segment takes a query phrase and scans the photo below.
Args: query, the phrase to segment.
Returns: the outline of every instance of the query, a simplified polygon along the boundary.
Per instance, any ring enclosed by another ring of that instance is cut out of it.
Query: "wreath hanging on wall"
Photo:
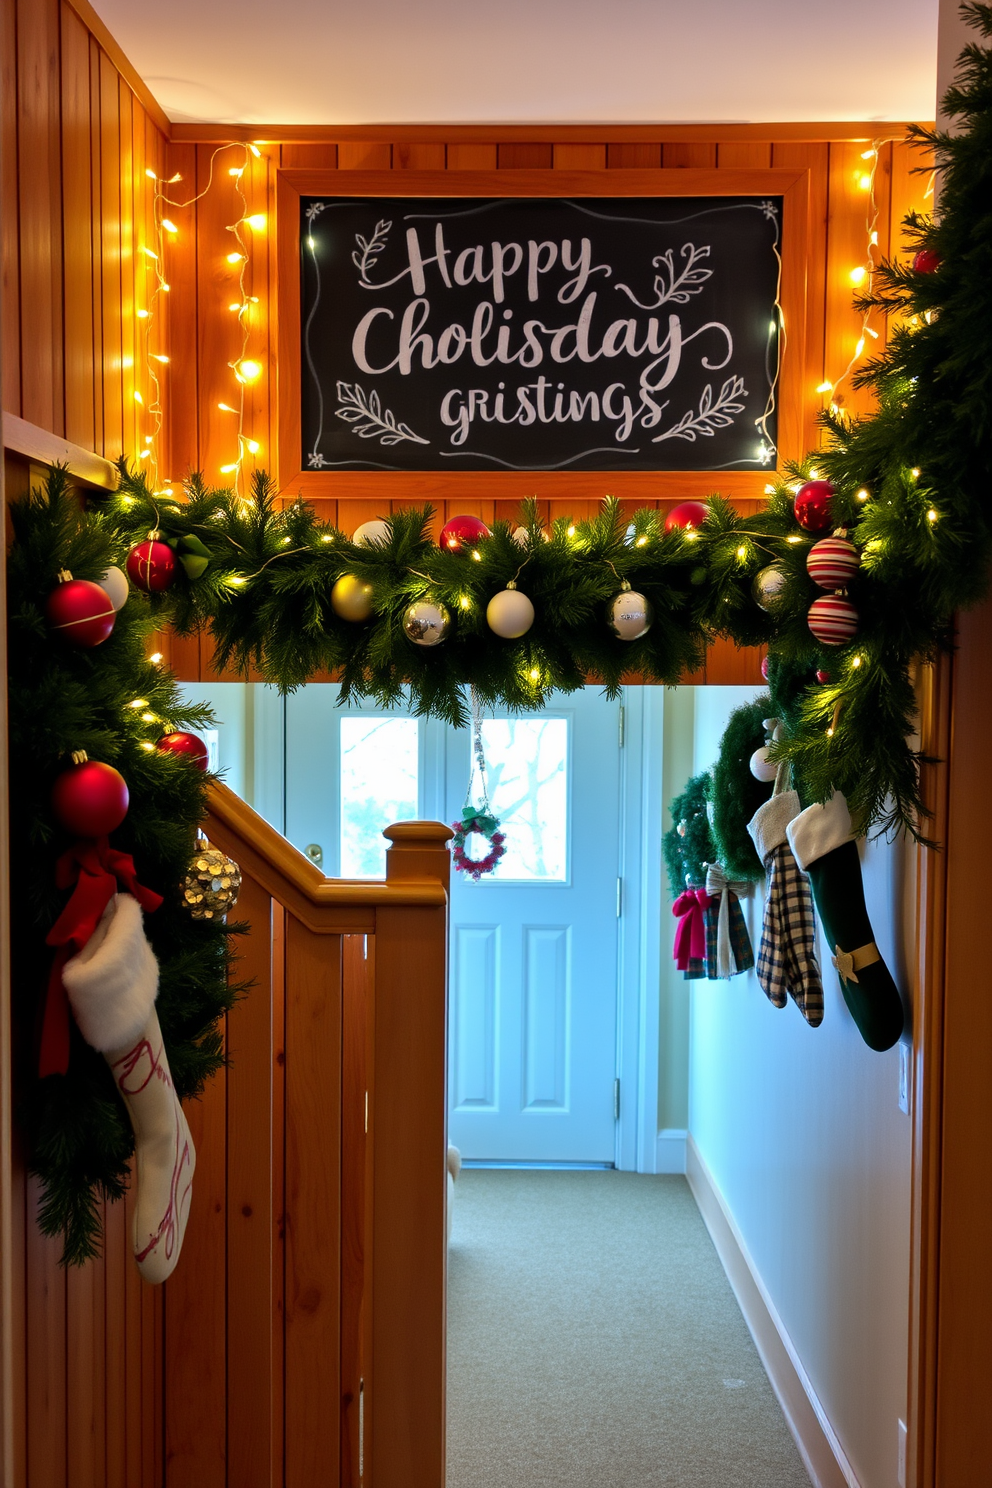
[[[911,663],[946,645],[954,610],[985,595],[991,531],[988,498],[992,440],[992,49],[967,47],[943,107],[964,125],[956,136],[912,128],[911,137],[936,153],[940,177],[940,218],[907,220],[913,264],[881,264],[863,302],[891,313],[886,347],[856,378],[879,399],[876,414],[849,422],[827,417],[828,446],[774,480],[766,510],[746,519],[715,495],[700,526],[665,529],[653,509],[626,515],[613,500],[590,522],[558,521],[544,534],[534,503],[524,510],[522,535],[504,522],[460,551],[436,547],[429,534],[429,510],[398,513],[372,542],[357,542],[320,520],[302,500],[277,510],[271,481],[259,474],[247,501],[191,478],[181,500],[157,498],[123,461],[119,491],[81,510],[57,470],[42,491],[15,505],[10,572],[10,661],[16,1007],[25,1048],[49,961],[44,939],[61,909],[54,865],[64,841],[50,805],[51,786],[74,750],[121,769],[131,791],[131,809],[113,844],[133,855],[141,879],[165,900],[148,927],[162,976],[158,1008],[176,1088],[189,1097],[222,1061],[217,1020],[231,1004],[229,933],[221,920],[191,920],[179,892],[204,807],[203,777],[160,739],[206,723],[203,711],[184,705],[168,671],[146,658],[147,637],[154,628],[211,632],[218,667],[257,668],[264,680],[292,690],[323,668],[339,674],[343,694],[394,704],[408,684],[414,712],[464,724],[468,684],[485,705],[526,711],[596,678],[613,694],[628,671],[668,684],[697,668],[714,636],[770,648],[776,702],[788,734],[776,750],[790,761],[804,801],[819,802],[842,790],[860,829],[922,831]],[[42,1229],[63,1236],[66,1262],[84,1261],[99,1246],[98,1198],[119,1198],[127,1181],[131,1133],[104,1061],[73,1032],[68,1072],[33,1081],[25,1063],[22,1106],[32,1163],[43,1184]],[[62,569],[93,583],[129,558],[145,592],[127,595],[109,639],[92,650],[74,649],[46,622],[45,605]],[[992,36],[992,5],[970,3],[963,11],[985,40]]]

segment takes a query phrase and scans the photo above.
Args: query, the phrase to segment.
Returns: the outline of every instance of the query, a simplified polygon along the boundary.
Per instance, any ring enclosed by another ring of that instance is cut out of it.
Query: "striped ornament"
[[[844,538],[832,536],[815,543],[810,549],[807,556],[807,569],[810,577],[818,587],[831,591],[844,588],[858,570],[860,559],[857,549]]]
[[[808,613],[809,628],[818,641],[825,645],[837,646],[849,641],[856,635],[858,628],[858,613],[854,606],[846,599],[836,595],[824,595],[814,601]]]

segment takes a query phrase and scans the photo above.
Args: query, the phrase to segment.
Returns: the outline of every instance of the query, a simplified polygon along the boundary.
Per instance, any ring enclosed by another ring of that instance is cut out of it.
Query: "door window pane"
[[[381,834],[386,825],[418,817],[418,720],[410,718],[360,715],[340,718],[341,763],[340,768],[340,876],[344,878],[384,878],[386,842]]]
[[[504,880],[566,881],[568,872],[567,833],[567,800],[568,719],[548,718],[483,720],[482,729],[491,804],[506,836],[506,852],[498,864],[493,877]],[[466,848],[473,857],[482,856],[473,840]]]

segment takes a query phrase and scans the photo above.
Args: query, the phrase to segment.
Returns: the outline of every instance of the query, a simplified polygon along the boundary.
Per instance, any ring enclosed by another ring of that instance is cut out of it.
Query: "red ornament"
[[[762,657],[760,665],[761,674],[764,680],[768,681],[769,659],[767,654]]]
[[[160,592],[170,588],[175,576],[176,559],[172,549],[165,543],[158,539],[158,533],[152,533],[147,540],[138,544],[129,552],[126,562],[127,573],[133,583],[145,592]]]
[[[62,826],[75,836],[95,838],[107,835],[120,825],[128,811],[129,795],[126,783],[118,771],[105,763],[90,761],[83,756],[79,763],[75,763],[56,778],[51,793],[51,808]]]
[[[669,511],[665,518],[664,531],[668,533],[677,528],[684,530],[695,530],[705,521],[708,514],[708,508],[704,503],[696,501],[687,501],[679,504]]]
[[[912,267],[915,272],[923,274],[931,274],[937,271],[943,261],[940,254],[935,250],[926,248],[918,251],[913,260]]]
[[[74,579],[67,573],[48,597],[45,608],[46,619],[50,628],[71,644],[83,648],[93,648],[107,639],[113,630],[116,617],[116,611],[106,591],[94,582]]]
[[[197,768],[206,771],[209,756],[207,747],[199,737],[192,733],[179,731],[164,735],[158,742],[156,747],[159,751],[177,756],[186,756]]]
[[[858,612],[847,599],[834,595],[823,595],[814,601],[808,613],[808,624],[813,635],[824,645],[836,646],[844,644],[852,639],[858,630]]]
[[[821,684],[826,684],[830,682],[831,678],[831,674],[827,671],[823,669],[817,669],[816,674],[816,680]]]
[[[833,536],[816,542],[807,554],[807,569],[810,577],[817,586],[826,590],[835,590],[844,588],[857,571],[860,563],[860,556],[855,546],[842,537]]]
[[[461,515],[450,518],[443,526],[439,539],[439,545],[443,550],[461,556],[465,551],[470,549],[481,540],[490,536],[490,529],[479,518],[469,515]]]
[[[812,532],[825,531],[831,524],[831,499],[834,493],[834,487],[829,481],[815,480],[803,485],[795,496],[794,512],[797,522],[806,530]]]

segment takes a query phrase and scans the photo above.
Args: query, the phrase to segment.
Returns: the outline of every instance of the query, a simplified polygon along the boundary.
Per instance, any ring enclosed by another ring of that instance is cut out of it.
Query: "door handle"
[[[309,843],[305,849],[305,854],[315,866],[321,867],[323,862],[323,851],[321,845],[316,843]]]

